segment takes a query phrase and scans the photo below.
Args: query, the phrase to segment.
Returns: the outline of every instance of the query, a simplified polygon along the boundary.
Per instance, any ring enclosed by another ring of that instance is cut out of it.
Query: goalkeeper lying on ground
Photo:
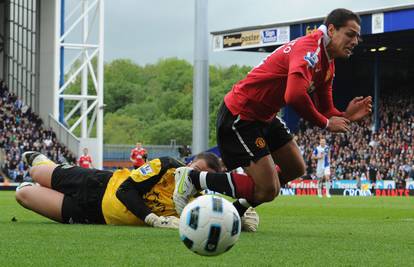
[[[23,153],[23,159],[30,168],[30,174],[33,180],[41,186],[28,183],[22,184],[16,191],[16,200],[24,207],[60,223],[106,224],[119,225],[145,225],[164,228],[178,228],[179,222],[172,198],[175,186],[174,173],[176,168],[184,166],[180,161],[167,157],[163,157],[155,159],[135,170],[131,171],[124,169],[113,172],[82,168],[77,166],[65,165],[57,165],[42,154],[30,151]],[[196,156],[190,167],[201,171],[218,172],[221,167],[218,157],[211,153],[202,153]],[[252,209],[248,209],[242,218],[242,226],[244,230],[252,232],[256,231],[259,223],[258,214]]]

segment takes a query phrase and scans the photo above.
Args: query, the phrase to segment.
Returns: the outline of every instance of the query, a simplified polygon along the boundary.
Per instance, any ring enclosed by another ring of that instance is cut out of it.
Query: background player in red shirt
[[[92,159],[90,155],[88,155],[88,148],[84,148],[83,151],[83,155],[79,157],[78,164],[79,166],[85,168],[93,168]]]
[[[131,150],[130,159],[133,163],[133,165],[135,169],[138,168],[144,164],[146,164],[145,163],[147,159],[147,151],[143,148],[141,143],[136,143],[136,147]]]
[[[332,83],[335,71],[334,58],[350,58],[353,48],[359,43],[361,19],[358,15],[347,9],[335,9],[326,17],[323,25],[314,33],[294,40],[278,48],[248,73],[246,78],[235,84],[230,92],[225,96],[217,117],[217,140],[223,161],[229,171],[242,166],[247,175],[235,173],[214,173],[201,172],[184,167],[176,170],[176,185],[173,198],[179,215],[190,197],[200,190],[207,189],[237,198],[245,198],[235,203],[240,215],[251,205],[256,206],[264,202],[272,201],[279,193],[281,186],[294,179],[303,175],[305,171],[305,164],[297,145],[285,124],[276,116],[282,106],[289,105],[302,117],[320,127],[333,132],[348,132],[350,122],[360,120],[372,111],[372,97],[356,97],[349,104],[345,112],[338,111],[334,106],[332,96]]]

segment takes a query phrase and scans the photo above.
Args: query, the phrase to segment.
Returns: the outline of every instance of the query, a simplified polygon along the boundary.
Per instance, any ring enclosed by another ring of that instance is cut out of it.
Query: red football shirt
[[[80,167],[87,168],[91,168],[92,159],[91,158],[89,155],[82,155],[79,159],[79,161],[78,162]]]
[[[225,96],[224,101],[233,115],[240,115],[241,119],[246,120],[271,121],[283,106],[290,105],[303,118],[323,128],[327,126],[327,120],[332,116],[342,116],[343,113],[338,111],[333,105],[332,92],[332,85],[335,69],[334,60],[330,60],[326,51],[326,45],[329,41],[325,26],[321,26],[318,30],[311,34],[292,41],[278,48],[247,74],[246,78],[235,84],[230,92]],[[313,102],[310,95],[313,93]]]
[[[132,158],[134,167],[138,167],[146,163],[143,157],[147,154],[147,151],[143,148],[139,149],[135,148],[131,150],[131,154],[130,157]]]

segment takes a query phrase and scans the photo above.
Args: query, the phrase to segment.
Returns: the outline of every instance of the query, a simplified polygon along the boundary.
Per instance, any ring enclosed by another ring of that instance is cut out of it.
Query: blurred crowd
[[[28,176],[28,168],[23,162],[21,156],[24,151],[32,150],[39,151],[47,156],[56,162],[63,163],[76,163],[76,157],[57,141],[55,133],[50,129],[45,129],[42,121],[37,115],[33,113],[30,107],[17,98],[15,94],[9,91],[5,82],[0,80],[0,149],[5,150],[5,162],[3,166],[0,166],[5,174],[13,181],[20,182],[30,178]],[[4,178],[0,177],[0,182]]]
[[[333,179],[344,179],[369,180],[374,182],[378,180],[394,180],[398,186],[402,186],[405,182],[414,178],[414,156],[413,145],[414,123],[414,98],[412,94],[401,89],[393,92],[389,92],[381,98],[379,105],[379,118],[380,124],[378,130],[374,131],[373,118],[368,118],[358,123],[353,123],[349,133],[339,134],[330,133],[311,126],[305,122],[301,121],[299,130],[296,136],[298,144],[308,167],[306,175],[311,179],[315,174],[316,161],[312,159],[313,149],[318,145],[320,137],[325,137],[331,151],[331,175]]]

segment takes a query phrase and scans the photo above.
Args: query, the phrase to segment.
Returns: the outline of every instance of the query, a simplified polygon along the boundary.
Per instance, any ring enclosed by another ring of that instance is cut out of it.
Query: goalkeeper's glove
[[[255,209],[251,207],[249,207],[244,214],[241,219],[242,223],[242,230],[248,232],[256,232],[258,228],[259,222],[259,216]]]
[[[178,229],[179,225],[179,218],[172,216],[157,216],[156,214],[152,213],[150,213],[150,214],[146,216],[145,221],[146,224],[157,228],[167,228]]]

